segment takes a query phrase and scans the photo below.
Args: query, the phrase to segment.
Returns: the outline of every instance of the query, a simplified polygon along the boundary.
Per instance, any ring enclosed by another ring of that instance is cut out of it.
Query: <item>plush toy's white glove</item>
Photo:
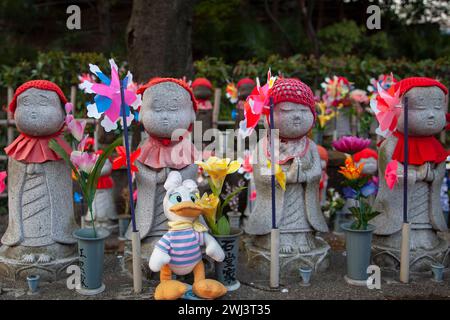
[[[210,235],[206,233],[205,232],[204,236],[206,248],[206,254],[216,261],[218,262],[222,262],[224,260],[225,256],[224,252],[221,247],[214,238]]]
[[[149,268],[154,272],[159,272],[164,265],[169,263],[171,259],[171,257],[166,253],[156,247],[155,247],[149,260]]]

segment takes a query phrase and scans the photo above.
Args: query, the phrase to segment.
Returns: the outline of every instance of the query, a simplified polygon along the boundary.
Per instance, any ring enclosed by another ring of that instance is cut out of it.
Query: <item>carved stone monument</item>
[[[71,234],[77,226],[74,219],[71,172],[62,159],[48,147],[49,139],[55,139],[70,154],[71,148],[62,138],[65,113],[63,104],[68,103],[61,89],[54,83],[43,80],[34,80],[25,83],[18,88],[9,107],[14,116],[20,135],[12,144],[5,148],[8,157],[9,192],[8,196],[9,220],[8,227],[1,240],[0,255],[0,274],[12,279],[25,278],[30,274],[39,274],[43,280],[54,280],[66,276],[65,268],[77,260],[76,241]]]
[[[249,78],[244,78],[237,82],[238,98],[238,102],[236,106],[237,111],[236,115],[235,124],[235,129],[239,129],[240,120],[241,122],[244,118],[244,105],[245,101],[252,91],[256,85],[255,81]]]
[[[410,272],[422,272],[429,271],[431,263],[441,263],[448,266],[448,242],[438,235],[438,231],[446,231],[447,227],[440,204],[439,197],[440,189],[445,172],[445,161],[447,153],[440,143],[434,136],[442,131],[446,124],[445,117],[448,90],[445,86],[433,79],[416,77],[404,79],[396,84],[395,91],[400,90],[403,104],[408,98],[409,118],[409,136],[408,207],[408,219],[411,224],[410,243]],[[376,226],[373,241],[373,259],[374,263],[388,270],[399,270],[401,231],[403,219],[403,169],[404,121],[403,111],[399,118],[396,130],[392,135],[382,142],[379,152],[379,168],[380,188],[373,208],[382,213],[370,222]],[[392,190],[388,188],[384,175],[386,167],[391,160],[398,160],[397,174],[399,178]]]
[[[330,247],[324,240],[316,236],[316,231],[327,232],[328,228],[320,208],[319,197],[319,185],[322,174],[321,163],[316,144],[306,136],[314,124],[315,118],[313,93],[307,85],[296,79],[277,79],[271,91],[275,106],[274,113],[274,127],[279,130],[280,137],[278,162],[286,175],[286,190],[284,191],[278,186],[276,190],[277,225],[280,230],[280,277],[297,275],[299,266],[309,266],[318,271],[322,271],[327,268],[329,263],[328,254]],[[268,274],[270,262],[270,233],[272,225],[271,214],[271,176],[267,168],[267,161],[270,157],[266,136],[259,145],[263,152],[255,150],[253,158],[258,160],[254,167],[254,176],[257,194],[255,203],[252,212],[246,211],[243,225],[245,231],[249,236],[245,244],[249,267],[254,268]]]
[[[140,144],[141,154],[135,163],[139,170],[136,174],[136,178],[138,194],[135,213],[137,228],[140,232],[142,261],[145,269],[149,273],[147,262],[153,250],[155,244],[167,231],[167,218],[164,213],[163,202],[165,192],[164,185],[169,173],[173,170],[179,171],[184,179],[195,179],[197,175],[197,167],[194,163],[197,156],[197,152],[190,139],[190,130],[195,119],[197,106],[193,93],[187,84],[183,81],[171,78],[154,78],[136,92],[143,95],[140,116],[140,120],[149,137]],[[125,254],[128,262],[131,258],[131,241],[127,241]],[[126,236],[127,240],[131,240],[132,223],[130,224]]]

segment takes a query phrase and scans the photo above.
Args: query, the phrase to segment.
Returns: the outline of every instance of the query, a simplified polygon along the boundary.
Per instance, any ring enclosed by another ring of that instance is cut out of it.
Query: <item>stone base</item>
[[[450,261],[449,253],[450,251],[448,242],[440,237],[437,246],[430,250],[418,249],[410,251],[410,272],[418,274],[429,274],[431,268],[431,264],[436,263],[442,264],[447,268],[448,268]],[[372,246],[372,263],[377,265],[385,271],[394,272],[399,272],[400,268],[400,254],[399,245],[397,248],[393,248],[375,243]]]
[[[319,245],[310,252],[289,254],[279,253],[280,263],[280,277],[283,278],[299,277],[299,267],[304,266],[309,266],[316,272],[323,272],[328,268],[330,263],[329,256],[330,247],[326,241],[319,237],[315,237],[316,240]],[[251,237],[246,237],[244,241],[244,257],[247,267],[256,272],[255,278],[268,279],[270,275],[270,251],[253,245]]]
[[[344,277],[345,282],[351,285],[358,286],[367,287],[367,280],[356,280],[349,278],[346,274]]]
[[[21,280],[26,280],[27,276],[32,275],[40,275],[41,281],[46,281],[51,282],[66,278],[70,275],[66,273],[66,268],[71,265],[78,263],[78,257],[72,257],[63,259],[53,260],[48,263],[39,263],[27,264],[21,261],[10,259],[0,256],[0,276],[14,281]]]

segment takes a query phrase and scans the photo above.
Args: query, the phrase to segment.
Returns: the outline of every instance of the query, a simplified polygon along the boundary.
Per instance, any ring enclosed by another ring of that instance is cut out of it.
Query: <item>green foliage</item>
[[[333,24],[322,29],[318,32],[318,36],[320,43],[321,51],[325,54],[331,56],[348,54],[354,51],[361,42],[364,30],[363,26],[359,26],[353,21],[344,20],[344,21]]]
[[[374,211],[371,205],[367,203],[365,199],[359,199],[359,207],[353,207],[349,208],[350,211],[355,221],[351,224],[351,229],[356,230],[367,230],[368,222],[380,213],[381,212],[375,211]]]

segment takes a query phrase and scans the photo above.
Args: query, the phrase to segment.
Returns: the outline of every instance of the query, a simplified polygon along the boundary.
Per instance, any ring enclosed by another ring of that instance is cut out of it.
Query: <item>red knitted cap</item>
[[[212,85],[210,81],[206,78],[198,78],[193,81],[192,86],[193,89],[199,86],[203,86],[208,88],[212,90]]]
[[[291,102],[308,106],[315,117],[315,105],[314,96],[312,91],[308,85],[297,79],[291,78],[278,78],[275,82],[269,93],[272,97],[275,105],[281,102]]]
[[[364,159],[373,158],[377,160],[378,159],[378,155],[376,151],[372,149],[368,148],[366,148],[354,154],[353,157],[354,162],[358,162],[362,159]]]
[[[173,78],[161,78],[157,77],[150,80],[145,84],[139,87],[137,91],[135,92],[138,94],[143,94],[145,90],[157,84],[165,82],[172,82],[180,86],[186,90],[190,95],[193,105],[194,112],[195,111],[197,111],[197,102],[194,95],[192,90],[189,86],[185,81]]]
[[[50,81],[44,80],[32,80],[27,82],[26,82],[17,88],[14,95],[12,100],[9,105],[9,109],[14,115],[17,105],[17,100],[18,96],[30,88],[34,88],[44,90],[52,91],[56,93],[64,106],[68,102],[64,94],[59,86],[54,83]]]
[[[448,94],[448,90],[443,84],[436,80],[431,78],[423,77],[409,77],[411,78],[406,78],[398,82],[394,85],[394,89],[395,93],[400,87],[400,96],[402,96],[406,93],[411,89],[415,87],[428,87],[435,86],[440,88],[445,94],[446,95]]]
[[[256,86],[256,84],[254,80],[250,78],[243,78],[242,80],[241,78],[237,84],[237,88],[239,88],[243,85],[248,84],[254,86]]]

